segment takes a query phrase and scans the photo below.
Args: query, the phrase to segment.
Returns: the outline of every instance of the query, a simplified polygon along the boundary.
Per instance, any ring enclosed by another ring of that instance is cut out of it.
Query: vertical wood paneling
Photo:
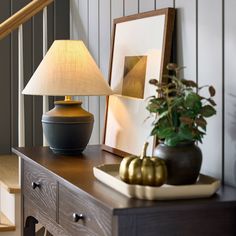
[[[17,31],[12,32],[11,43],[11,118],[11,146],[17,146],[18,144],[18,36]],[[24,6],[24,2],[22,1],[23,2],[16,0],[11,0],[11,14],[13,14],[17,11]]]
[[[99,5],[99,0],[89,0],[89,12],[88,17],[89,15],[88,23],[89,27],[88,32],[89,37],[88,40],[88,44],[89,50],[91,54],[97,63],[99,62],[99,13],[98,9]]]
[[[54,3],[50,4],[47,8],[47,30],[48,36],[47,34],[48,40],[48,47],[49,49],[54,40]],[[49,109],[52,109],[54,106],[54,97],[49,97]]]
[[[100,54],[100,67],[107,81],[108,79],[108,69],[110,53],[110,42],[111,36],[110,38],[111,32],[111,17],[110,6],[111,8],[110,1],[108,0],[99,0],[99,32],[100,40],[99,38]]]
[[[139,8],[139,4],[138,0],[126,0],[124,1],[124,5],[125,13],[124,11],[125,16],[134,14],[138,13]]]
[[[12,56],[11,65],[11,123],[12,127],[11,138],[12,142],[11,143],[12,146],[18,145],[18,123],[17,119],[18,115],[18,106],[17,102],[18,98],[18,37],[17,32],[12,33],[11,52],[11,58]],[[32,23],[33,22],[29,21],[23,25],[23,30],[24,64],[24,83],[27,83],[32,73]],[[33,134],[32,129],[33,125],[32,100],[32,96],[25,96],[25,113],[27,114],[25,117],[25,123],[27,124],[25,127],[25,144],[28,146],[32,146]],[[29,0],[20,1],[12,0],[11,5],[12,8],[11,11],[12,14],[30,2]]]
[[[73,39],[79,39],[79,29],[80,23],[79,6],[79,1],[77,0],[70,0],[70,38]]]
[[[70,37],[70,14],[69,16],[70,10],[70,1],[66,0],[55,0],[53,4],[51,4],[48,8],[48,33],[49,31],[48,38],[48,49],[51,45],[52,41],[56,40],[57,39],[69,39]],[[62,100],[65,98],[63,97],[50,97],[49,100],[49,108],[54,107],[53,101],[56,100]],[[54,29],[53,34],[50,30]]]
[[[11,105],[10,107],[11,101],[10,90],[11,82],[9,78],[9,76],[11,72],[10,70],[11,58],[10,36],[9,36],[3,40],[0,41],[0,49],[1,55],[5,55],[4,56],[0,56],[0,65],[1,77],[0,75],[1,80],[0,93],[1,107],[2,107],[0,127],[0,153],[3,154],[8,153],[10,152],[11,140],[11,136],[10,138],[11,132],[11,121],[9,118],[11,115]],[[4,21],[6,19],[10,16],[11,10],[10,5],[10,1],[0,1],[0,7],[1,11],[0,18],[0,22]]]
[[[23,44],[24,52],[23,50],[24,56],[23,54],[24,60],[24,84],[26,85],[30,79],[33,72],[32,71],[33,65],[33,61],[32,54],[33,56],[32,49],[32,20],[27,21],[23,26]],[[33,96],[26,95],[28,96],[24,96],[25,102],[25,145],[28,146],[32,146],[33,144]],[[28,4],[31,0],[23,0],[25,1],[21,1],[24,5]]]
[[[115,0],[111,1],[111,16],[112,21],[111,23],[113,27],[113,19],[121,17],[124,15],[124,2],[120,0]]]
[[[0,95],[2,99],[2,105],[4,109],[4,115],[1,120],[0,124],[2,124],[0,135],[0,153],[7,153],[11,152],[11,146],[18,146],[18,33],[16,29],[10,36],[0,41],[0,48],[1,52],[0,57],[0,67],[2,79],[0,90]],[[34,18],[33,23],[31,19],[23,25],[24,62],[24,84],[26,84],[42,58],[42,13],[38,13]],[[25,96],[25,120],[26,146],[41,145],[42,136],[41,121],[42,110],[41,97]],[[58,38],[69,38],[69,0],[56,0],[55,4],[51,4],[48,8],[48,35],[49,47],[54,39],[54,35]],[[1,1],[0,6],[0,20],[1,22],[14,13],[19,10],[32,0],[12,0],[10,1]]]
[[[156,0],[156,9],[159,9],[169,7],[174,7],[174,0]],[[187,2],[186,0],[185,2]]]
[[[70,5],[68,0],[58,0],[54,1],[54,33],[55,39],[69,39],[70,33],[70,16],[69,18]]]
[[[196,74],[197,74],[196,70],[197,60],[196,62],[197,56],[197,42],[196,40],[197,36],[196,7],[196,0],[190,0],[186,1],[184,0],[175,0],[175,6],[177,10],[176,22],[177,32],[177,63],[182,66],[182,65],[186,67],[184,70],[184,78],[189,79],[196,81]]]
[[[49,49],[52,44],[54,40],[54,3],[53,3],[51,4],[47,7],[47,32],[48,36],[47,34],[48,40],[48,47]]]
[[[175,25],[173,34],[172,47],[171,53],[170,62],[177,62],[177,55],[176,57],[177,51],[177,31],[176,27],[177,23],[176,24],[177,20],[175,17]],[[175,0],[156,0],[155,5],[155,9],[159,9],[171,7],[172,8],[176,7],[175,6]]]
[[[54,39],[69,39],[70,37],[70,18],[69,13],[70,9],[70,5],[68,0],[55,0],[54,3]],[[62,100],[65,98],[63,97],[54,97],[55,100]]]
[[[155,0],[139,0],[139,11],[142,12],[150,11],[155,9]]]
[[[88,31],[89,33],[88,24],[88,1],[80,0],[78,1],[79,5],[79,20],[80,18],[79,27],[81,27],[77,30],[79,30],[78,35],[79,35],[79,39],[83,41],[86,46],[88,45]]]
[[[88,2],[83,0],[71,0],[71,23],[72,25],[71,30],[72,30],[70,35],[72,39],[77,39],[82,40],[87,46],[88,36]]]
[[[100,53],[99,58],[100,64],[100,68],[106,80],[108,80],[108,76],[109,62],[110,55],[111,25],[111,10],[110,0],[99,0],[99,45]],[[100,97],[100,120],[101,140],[102,140],[104,124],[104,117],[105,111],[106,101],[105,97]]]
[[[17,34],[18,33],[14,32],[12,33],[11,34],[11,71],[10,75],[11,85],[11,90],[10,95],[11,93],[11,117],[10,115],[11,123],[11,146],[17,146],[18,141],[17,137],[18,131],[17,118],[18,112],[17,114],[18,104],[17,93],[14,91],[17,91],[18,86],[17,79],[13,79],[18,77],[18,73],[16,69],[17,67],[17,59],[18,55],[17,48]],[[13,9],[15,8],[14,0],[11,0],[11,14],[17,10]]]
[[[33,26],[33,33],[32,31],[33,39],[32,37],[33,43],[33,48],[32,46],[33,52],[33,72],[36,70],[39,64],[43,58],[43,26],[42,24],[43,20],[43,16],[42,12],[33,17],[33,22],[32,20]],[[41,146],[43,141],[42,138],[43,137],[42,130],[42,126],[41,121],[43,109],[42,108],[43,104],[42,103],[42,96],[33,96],[33,145],[36,146]]]
[[[225,62],[225,122],[225,128],[224,132],[225,138],[225,181],[230,184],[236,186],[236,81],[235,77],[236,73],[236,14],[235,16],[236,8],[236,0],[226,0],[225,3]]]
[[[88,17],[89,17],[88,21],[89,25],[88,34],[89,38],[88,39],[88,47],[91,54],[97,63],[98,65],[99,61],[99,29],[98,25],[99,19],[99,11],[98,13],[99,5],[99,0],[89,0],[89,10]],[[94,116],[94,125],[92,134],[90,140],[89,144],[96,144],[100,143],[100,120],[99,111],[100,113],[99,105],[100,107],[99,101],[99,97],[94,96],[90,96],[92,97],[89,97],[89,112],[91,112]]]
[[[203,140],[203,144],[200,146],[203,153],[203,161],[202,172],[216,177],[221,178],[222,172],[222,104],[222,55],[222,0],[198,0],[198,70],[198,77],[199,85],[212,84],[215,88],[217,92],[215,99],[217,106],[217,115],[209,119],[208,118],[207,134]],[[208,92],[203,94],[208,95]]]
[[[76,30],[74,31],[73,32],[72,39],[78,39],[83,41],[87,48],[88,46],[89,30],[88,26],[89,20],[88,12],[89,14],[89,1],[80,0],[76,0],[74,4],[74,5],[78,12],[74,13],[78,15],[72,20]],[[84,97],[79,96],[78,99],[82,101],[82,106],[87,110],[89,110],[89,98],[86,96],[82,96]]]

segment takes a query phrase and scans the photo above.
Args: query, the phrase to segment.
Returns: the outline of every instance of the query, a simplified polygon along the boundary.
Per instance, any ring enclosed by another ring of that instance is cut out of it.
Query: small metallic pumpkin
[[[146,156],[146,152],[148,144],[149,143],[145,143],[141,156],[132,156],[124,157],[120,165],[119,171],[119,175],[122,180],[127,183],[132,184],[146,185],[153,186],[160,186],[166,182],[167,176],[167,169],[164,161],[160,159],[157,157],[150,157]]]

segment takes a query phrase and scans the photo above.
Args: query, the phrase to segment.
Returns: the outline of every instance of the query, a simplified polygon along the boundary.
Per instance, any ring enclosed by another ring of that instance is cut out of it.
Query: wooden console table
[[[183,200],[173,201],[149,201],[130,199],[115,191],[96,180],[93,174],[93,166],[97,166],[104,163],[109,164],[118,163],[122,160],[114,155],[101,150],[99,145],[88,146],[82,155],[78,156],[60,156],[54,155],[50,149],[46,147],[26,148],[13,148],[13,152],[20,156],[22,160],[21,172],[22,174],[22,193],[23,205],[22,216],[24,224],[24,236],[31,236],[35,235],[35,224],[39,222],[52,234],[56,236],[62,236],[71,235],[75,236],[86,235],[92,236],[97,235],[133,236],[136,235],[140,236],[159,235],[164,236],[179,235],[183,236],[202,235],[206,236],[211,235],[225,235],[236,235],[236,189],[226,186],[221,188],[216,195],[208,199]]]

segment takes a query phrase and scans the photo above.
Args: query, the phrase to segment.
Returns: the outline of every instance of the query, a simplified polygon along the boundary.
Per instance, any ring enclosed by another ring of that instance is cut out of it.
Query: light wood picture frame
[[[103,148],[105,150],[121,156],[132,154],[136,155],[140,154],[144,142],[149,141],[148,155],[152,153],[155,142],[154,138],[150,136],[153,120],[146,118],[150,115],[146,109],[147,103],[147,98],[156,94],[155,86],[149,84],[149,80],[155,78],[162,81],[162,76],[166,71],[166,65],[170,62],[170,58],[172,41],[172,35],[174,27],[175,9],[171,8],[164,9],[137,14],[131,16],[123,17],[114,20],[112,47],[110,61],[109,83],[115,94],[108,97],[105,118]]]

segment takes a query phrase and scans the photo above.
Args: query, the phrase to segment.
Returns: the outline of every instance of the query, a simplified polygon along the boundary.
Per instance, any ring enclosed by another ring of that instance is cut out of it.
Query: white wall
[[[197,81],[200,85],[211,84],[216,88],[217,115],[209,120],[207,135],[204,139],[201,148],[203,152],[203,161],[202,172],[226,180],[226,182],[236,186],[236,94],[236,79],[233,78],[236,73],[236,15],[234,14],[236,10],[236,0],[123,0],[71,0],[71,38],[84,40],[100,67],[106,78],[108,79],[108,67],[109,63],[112,20],[118,17],[161,8],[166,7],[174,7],[177,9],[176,34],[175,40],[178,64],[187,66],[184,77]],[[102,134],[105,104],[105,98],[93,98],[83,98],[84,104],[95,116],[96,121],[91,143],[100,143]]]

